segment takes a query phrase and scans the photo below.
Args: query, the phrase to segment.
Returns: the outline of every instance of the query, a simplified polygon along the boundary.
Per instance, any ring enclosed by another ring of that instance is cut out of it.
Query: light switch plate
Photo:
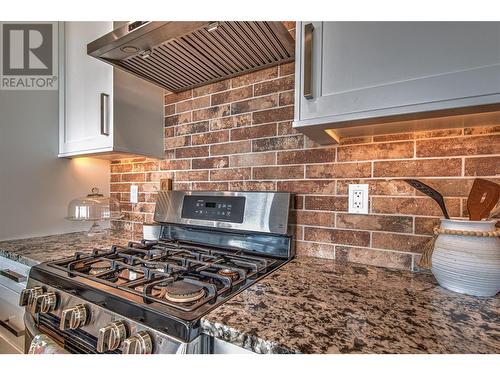
[[[138,203],[138,186],[136,185],[131,185],[130,190],[130,203]]]
[[[358,214],[368,214],[368,190],[369,184],[349,184],[348,195],[348,212]]]
[[[163,178],[165,179],[160,179],[160,190],[165,191],[173,190],[172,189],[173,182],[172,179],[168,178]]]

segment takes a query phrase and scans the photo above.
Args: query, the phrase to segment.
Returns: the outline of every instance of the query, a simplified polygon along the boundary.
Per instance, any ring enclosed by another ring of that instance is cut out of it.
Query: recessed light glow
[[[219,22],[213,22],[209,23],[209,24],[206,29],[208,32],[212,32],[216,31],[219,26]]]
[[[146,59],[149,58],[152,52],[150,49],[142,51],[140,54],[139,54],[142,59]]]
[[[89,157],[77,157],[71,159],[75,165],[80,166],[87,166],[91,164],[92,164],[93,159]]]
[[[334,139],[336,143],[340,143],[340,137],[336,132],[334,129],[326,129],[325,131],[330,137]]]

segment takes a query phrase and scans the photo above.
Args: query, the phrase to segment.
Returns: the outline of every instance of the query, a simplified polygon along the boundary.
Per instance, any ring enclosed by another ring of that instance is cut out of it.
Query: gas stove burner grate
[[[272,268],[276,261],[269,258],[253,256],[237,249],[225,249],[181,242],[155,241],[139,243],[130,243],[125,247],[115,246],[108,252],[96,250],[89,255],[77,254],[70,260],[50,262],[51,266],[67,272],[70,277],[79,276],[140,296],[146,304],[155,303],[190,313],[202,306],[239,289],[240,285],[254,280]]]
[[[128,291],[141,296],[146,304],[158,303],[172,307],[182,311],[189,312],[193,311],[203,305],[215,300],[221,292],[227,290],[224,288],[219,289],[214,283],[189,278],[177,279],[170,277],[163,278],[159,277],[153,280],[140,280],[136,283],[132,283],[126,287]]]

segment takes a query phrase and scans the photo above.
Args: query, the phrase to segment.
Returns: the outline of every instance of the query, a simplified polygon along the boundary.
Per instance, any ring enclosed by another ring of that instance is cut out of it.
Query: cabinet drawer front
[[[11,331],[13,330],[21,332],[24,330],[24,323],[23,319],[24,315],[24,309],[18,305],[19,299],[19,295],[10,289],[0,285],[0,321],[4,322],[0,326],[0,333],[10,342],[18,341],[23,342],[18,338],[22,336],[16,337]]]
[[[18,305],[19,295],[11,290],[1,285],[0,286],[0,320],[6,323],[0,325],[0,350],[4,350],[13,355],[16,351],[22,353],[24,349],[24,333],[22,332],[25,328],[23,319],[24,315],[24,309]],[[12,332],[13,330],[23,334],[17,336]]]

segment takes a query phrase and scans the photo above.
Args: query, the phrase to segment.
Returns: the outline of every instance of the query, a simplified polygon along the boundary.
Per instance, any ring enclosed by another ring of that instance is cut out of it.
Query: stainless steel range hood
[[[87,54],[104,61],[173,92],[178,92],[188,89],[292,60],[294,59],[294,40],[281,22],[192,22],[182,21],[164,22],[134,21],[120,27],[87,45]]]

